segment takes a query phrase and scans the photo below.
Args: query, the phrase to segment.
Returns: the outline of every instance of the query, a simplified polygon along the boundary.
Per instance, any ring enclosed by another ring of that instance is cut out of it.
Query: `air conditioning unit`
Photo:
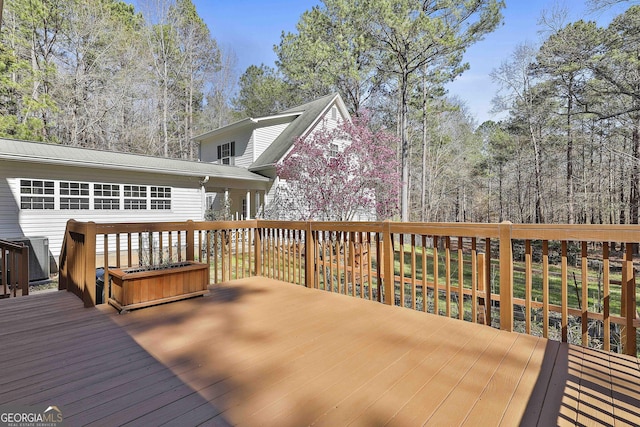
[[[23,243],[29,247],[29,281],[36,281],[49,279],[50,272],[49,237],[20,237],[16,238],[9,238],[4,240]]]

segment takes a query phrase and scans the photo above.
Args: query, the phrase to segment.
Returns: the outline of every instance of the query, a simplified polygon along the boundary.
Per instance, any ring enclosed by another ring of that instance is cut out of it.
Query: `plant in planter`
[[[140,250],[140,266],[124,269],[110,269],[111,283],[111,296],[108,302],[121,312],[144,307],[200,296],[208,293],[209,275],[209,266],[204,263],[189,261],[176,261],[164,258],[161,250],[154,251],[148,250]],[[153,241],[150,233],[148,240],[151,247]],[[146,260],[142,254],[150,254]],[[143,241],[141,249],[145,246]],[[158,254],[157,258],[152,254]]]

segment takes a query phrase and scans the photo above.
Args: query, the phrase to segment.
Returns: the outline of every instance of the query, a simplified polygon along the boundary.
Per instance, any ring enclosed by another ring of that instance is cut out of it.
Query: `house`
[[[67,220],[103,222],[149,222],[203,220],[205,211],[205,193],[229,189],[247,194],[265,193],[269,186],[270,179],[243,168],[200,162],[170,159],[103,151],[51,144],[0,139],[0,239],[43,236],[47,238],[52,259],[56,260],[60,250]]]
[[[205,220],[209,209],[218,210],[226,206],[226,214],[238,219],[261,216],[273,201],[279,184],[275,165],[288,154],[296,139],[310,134],[322,126],[333,127],[350,116],[339,94],[333,94],[268,117],[245,119],[193,138],[199,143],[199,162],[103,151],[67,146],[6,139],[0,139],[0,239],[44,237],[48,239],[48,249],[54,272],[68,220],[103,222],[148,222]]]
[[[276,195],[281,182],[276,173],[276,166],[289,152],[298,138],[308,136],[321,127],[334,128],[343,120],[350,120],[350,115],[340,95],[335,93],[270,116],[255,118],[247,118],[224,127],[193,137],[199,144],[199,159],[203,162],[215,163],[221,165],[235,165],[271,179],[267,193],[255,193],[255,200],[248,199],[243,191],[231,189],[207,195],[208,207],[214,211],[228,210],[232,212],[239,212],[243,217],[264,216],[277,206]]]

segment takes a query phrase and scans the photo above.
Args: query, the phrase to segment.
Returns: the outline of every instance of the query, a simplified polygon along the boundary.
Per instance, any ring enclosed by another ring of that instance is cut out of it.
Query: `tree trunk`
[[[401,175],[402,179],[401,196],[401,222],[408,222],[409,219],[408,214],[409,189],[408,185],[409,179],[409,154],[408,131],[408,74],[405,68],[401,75],[400,89],[401,93],[400,119],[401,127]]]
[[[423,115],[422,132],[423,130],[422,139],[422,165],[421,188],[421,221],[425,223],[426,211],[426,189],[427,167],[427,145],[428,141],[427,132],[428,119],[427,112],[427,97],[426,76],[423,75],[422,87],[423,91],[422,96],[423,96],[422,103]]]
[[[633,164],[630,179],[630,192],[629,207],[630,205],[629,220],[629,224],[638,224],[638,218],[640,198],[639,184],[640,174],[640,134],[639,130],[640,124],[640,116],[635,118],[632,133],[632,147]]]
[[[533,145],[534,149],[535,177],[535,223],[543,223],[545,219],[542,206],[542,185],[540,159],[540,150],[534,130],[533,125],[529,122],[529,130]]]
[[[567,214],[567,220],[569,224],[574,224],[575,220],[574,201],[573,174],[573,137],[571,123],[572,95],[571,89],[569,93],[567,104],[567,150],[566,154],[567,160],[566,190],[568,207]]]

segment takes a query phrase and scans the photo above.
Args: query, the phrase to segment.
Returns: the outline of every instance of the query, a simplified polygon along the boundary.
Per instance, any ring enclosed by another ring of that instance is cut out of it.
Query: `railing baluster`
[[[233,258],[232,260],[233,255],[232,251],[233,247],[233,234],[231,228],[227,228],[225,231],[225,249],[227,257],[226,256],[227,270],[228,274],[226,280],[232,280],[233,264]]]
[[[549,335],[549,297],[550,299],[549,290],[549,247],[548,240],[543,240],[542,245],[543,262],[542,267],[542,275],[543,297],[543,337],[548,339]]]
[[[588,347],[589,343],[588,326],[588,272],[587,241],[581,241],[581,294],[582,299],[581,304],[582,316],[581,314],[582,344],[583,346]]]
[[[525,330],[527,334],[531,334],[531,306],[532,284],[532,249],[530,240],[526,240],[525,243]]]
[[[103,239],[104,239],[103,244],[103,253],[104,251],[103,258],[103,269],[104,273],[103,278],[103,300],[102,298],[103,303],[108,303],[109,295],[109,244],[108,234],[104,234]]]
[[[411,287],[412,309],[416,309],[417,300],[416,279],[416,262],[415,239],[415,234],[411,233]]]
[[[622,350],[626,355],[636,356],[637,349],[636,336],[636,329],[634,326],[634,321],[636,317],[636,292],[634,268],[633,267],[633,243],[626,243],[623,265],[623,274],[621,298],[621,316],[624,317],[625,322],[621,330],[621,340],[623,348]]]
[[[471,297],[472,301],[471,308],[471,314],[472,322],[477,323],[478,319],[477,317],[478,313],[477,307],[478,307],[478,298],[477,294],[478,278],[478,274],[477,270],[478,266],[477,257],[477,241],[476,237],[472,237],[471,242]]]
[[[439,270],[438,249],[439,237],[434,235],[433,238],[433,258],[434,268],[433,272],[434,280],[434,314],[439,315]]]
[[[383,283],[382,279],[383,275],[383,262],[384,258],[383,247],[383,238],[381,233],[376,233],[376,276],[377,301],[383,303]]]
[[[405,269],[404,254],[405,256],[404,247],[404,233],[399,233],[399,271],[400,293],[400,307],[405,307]]]
[[[132,258],[132,253],[133,249],[132,248],[132,244],[131,233],[127,233],[127,267],[131,267],[133,265]]]
[[[426,248],[427,236],[423,234],[421,237],[421,261],[422,275],[422,279],[421,283],[422,287],[423,311],[428,313],[428,303],[427,280],[428,273],[427,270],[427,255]]]
[[[120,233],[116,233],[116,255],[115,266],[118,268],[122,267],[121,266],[121,253],[120,248],[121,242]]]
[[[359,245],[360,250],[359,259],[359,264],[360,286],[360,298],[365,299],[365,282],[364,265],[368,256],[368,249],[365,248],[365,242],[366,240],[363,232],[358,233],[359,239]]]
[[[220,241],[220,230],[216,230],[214,233],[214,241],[213,245],[214,257],[214,283],[219,283],[218,278],[218,272],[222,270],[222,266],[221,266],[219,261],[220,251],[219,247]],[[224,280],[219,280],[222,281]]]
[[[445,290],[446,293],[445,298],[445,303],[446,317],[451,317],[451,241],[450,236],[446,236],[445,239]]]
[[[563,240],[561,243],[561,287],[562,285],[561,293],[562,303],[561,301],[562,310],[561,318],[562,334],[562,342],[568,342],[568,282],[567,278],[568,272],[567,245],[567,241]]]
[[[604,351],[611,351],[610,322],[610,279],[609,242],[602,242],[603,256],[603,308],[603,318],[604,340]]]
[[[239,250],[238,244],[238,240],[240,240],[240,236],[238,232],[240,230],[236,229],[235,232],[236,236],[235,243],[236,254],[235,258],[236,262],[236,277],[234,278],[238,279],[240,277],[239,270],[238,254]],[[232,236],[235,230],[231,230]]]
[[[485,242],[485,270],[484,268],[485,279],[484,279],[486,294],[486,298],[485,302],[486,306],[486,312],[485,314],[487,325],[492,326],[492,301],[491,272],[491,261],[492,257],[491,252],[491,239],[486,237]]]
[[[464,320],[464,267],[463,244],[463,238],[459,235],[457,243],[458,269],[458,314],[459,320]]]
[[[485,280],[487,276],[485,271],[487,267],[486,260],[487,256],[486,253],[479,253],[477,262],[478,268],[478,292],[480,295],[477,305],[481,306],[477,317],[482,318],[482,324],[490,326],[489,314],[490,310],[490,305],[487,305],[488,300],[488,285]],[[476,305],[475,301],[473,305]]]

